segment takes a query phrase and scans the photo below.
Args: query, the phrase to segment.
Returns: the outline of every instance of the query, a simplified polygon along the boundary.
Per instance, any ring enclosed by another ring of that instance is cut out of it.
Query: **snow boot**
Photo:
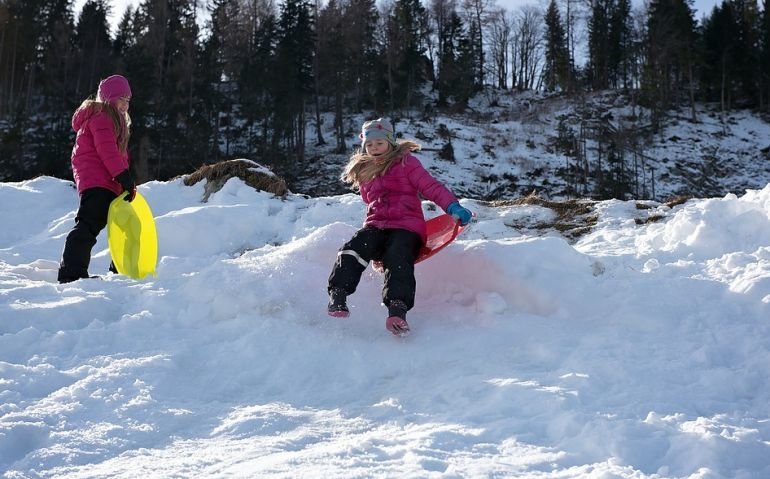
[[[389,316],[386,320],[386,329],[397,336],[405,336],[409,334],[410,330],[409,326],[405,318],[406,314],[408,308],[404,302],[400,300],[391,300],[388,305],[388,312]]]
[[[386,328],[394,335],[403,337],[408,335],[410,331],[409,325],[405,319],[398,316],[391,316],[386,319]]]
[[[329,316],[340,318],[344,318],[349,317],[350,313],[346,301],[346,295],[342,290],[336,289],[332,289],[330,292],[330,297],[327,309]]]

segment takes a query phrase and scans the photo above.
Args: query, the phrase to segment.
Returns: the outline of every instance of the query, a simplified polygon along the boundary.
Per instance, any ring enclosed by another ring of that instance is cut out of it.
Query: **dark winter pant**
[[[80,199],[80,205],[75,220],[76,224],[67,236],[58,273],[58,281],[63,283],[89,277],[88,269],[91,257],[91,251],[97,240],[97,236],[106,226],[110,202],[118,195],[109,190],[101,188],[91,188],[82,192]]]
[[[380,229],[372,227],[365,227],[359,231],[340,249],[329,279],[328,287],[330,292],[334,289],[341,289],[347,295],[353,294],[367,265],[373,260],[382,261],[385,275],[385,283],[382,294],[383,303],[387,306],[394,300],[402,300],[409,310],[413,307],[416,287],[414,272],[414,263],[422,245],[422,238],[414,232],[401,229]]]

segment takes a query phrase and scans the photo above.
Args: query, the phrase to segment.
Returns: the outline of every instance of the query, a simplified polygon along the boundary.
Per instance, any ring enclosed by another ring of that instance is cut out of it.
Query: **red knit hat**
[[[97,92],[99,99],[105,102],[110,102],[122,97],[129,98],[133,96],[127,79],[121,75],[112,75],[103,80],[99,83],[98,92]]]

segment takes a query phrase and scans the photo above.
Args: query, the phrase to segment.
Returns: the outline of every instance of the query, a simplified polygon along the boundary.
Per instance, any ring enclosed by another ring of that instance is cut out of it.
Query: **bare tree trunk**
[[[697,117],[695,103],[695,89],[693,67],[692,54],[691,49],[688,49],[688,66],[689,88],[689,95],[691,111],[691,119],[694,123],[697,121]]]
[[[299,124],[297,130],[297,135],[298,139],[296,147],[297,156],[299,165],[302,166],[304,163],[305,158],[304,154],[305,144],[305,130],[306,124],[305,111],[306,103],[303,97],[300,102],[300,110],[299,114],[298,119]]]
[[[726,60],[723,55],[721,66],[721,74],[720,97],[720,121],[723,131],[726,132],[725,114],[726,112],[726,83],[727,79],[726,68]]]
[[[393,112],[395,103],[394,101],[393,90],[394,84],[393,80],[392,63],[392,56],[389,52],[388,56],[387,71],[389,91],[389,99],[390,103],[389,108]]]
[[[323,137],[322,130],[322,121],[320,111],[320,105],[319,82],[316,77],[315,84],[314,100],[315,108],[315,124],[317,137],[316,142],[317,145],[325,145],[326,143]]]
[[[191,43],[188,47],[188,56],[189,74],[188,79],[189,83],[188,98],[188,117],[191,117],[193,112],[194,85],[195,61],[194,62],[195,54],[195,38],[189,38]],[[197,8],[198,0],[193,0],[193,22],[194,28],[197,28]]]
[[[483,35],[484,15],[486,12],[488,4],[492,2],[488,0],[466,0],[465,8],[470,14],[476,22],[478,27],[478,32],[476,38],[474,39],[479,53],[477,74],[479,85],[483,87],[484,81],[484,64]]]
[[[346,149],[343,120],[343,98],[341,89],[337,89],[335,96],[335,116],[334,123],[337,142],[336,152],[343,153]]]
[[[8,70],[3,67],[3,55],[5,43],[6,33],[7,29],[4,27],[0,33],[0,71],[6,72]],[[3,99],[4,95],[4,84],[5,80],[4,75],[0,77],[0,118],[4,118],[4,103]]]
[[[148,158],[150,146],[148,136],[144,135],[139,138],[138,145],[136,148],[137,154],[131,157],[131,165],[138,182],[143,182],[149,180],[149,169]]]
[[[30,63],[29,72],[27,79],[27,92],[25,96],[24,108],[25,112],[30,111],[31,106],[31,102],[33,95],[33,88],[34,84],[35,74],[37,67],[34,63]]]
[[[10,113],[14,110],[15,96],[14,88],[15,86],[15,77],[17,56],[18,42],[18,33],[19,27],[17,22],[14,33],[13,50],[13,56],[11,62],[11,74],[9,84],[8,109],[8,113]]]
[[[322,134],[320,108],[320,72],[318,54],[313,56],[314,80],[314,98],[316,122],[316,133],[317,137],[316,142],[317,145],[325,145],[326,143]],[[319,25],[319,1],[316,0],[314,6],[315,25]],[[319,46],[320,40],[319,35],[316,35],[316,40],[315,47],[317,52],[320,50]]]

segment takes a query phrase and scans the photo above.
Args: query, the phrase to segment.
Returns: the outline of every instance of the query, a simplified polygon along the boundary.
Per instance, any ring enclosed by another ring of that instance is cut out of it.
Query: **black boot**
[[[345,294],[342,290],[335,288],[330,290],[330,297],[327,309],[329,316],[344,318],[349,316],[349,310],[346,303],[347,296]]]

